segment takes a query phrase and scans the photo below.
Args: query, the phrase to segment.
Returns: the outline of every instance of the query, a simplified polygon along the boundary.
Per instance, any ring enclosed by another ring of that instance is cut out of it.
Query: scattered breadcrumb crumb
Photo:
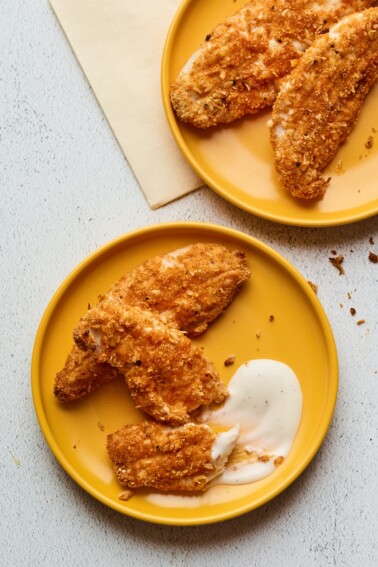
[[[308,279],[308,283],[315,293],[317,293],[318,289],[318,285],[309,280]]]
[[[371,250],[369,253],[369,258],[370,262],[374,263],[378,263],[378,255],[374,253]]]
[[[99,421],[97,424],[98,428],[103,432],[105,429],[104,425]]]
[[[331,254],[335,256],[337,255],[337,251],[335,250],[331,250]]]
[[[374,140],[373,136],[370,135],[365,143],[365,147],[368,149],[371,149],[373,145],[374,141]]]
[[[275,316],[271,314],[269,317],[269,321],[272,322],[273,322],[275,317],[273,317]]]
[[[329,258],[329,260],[333,266],[334,266],[338,269],[339,273],[339,275],[344,275],[345,273],[344,269],[341,264],[343,263],[344,257],[340,255],[340,256]]]
[[[373,245],[375,244],[374,238],[371,236],[369,239],[370,244]]]
[[[342,160],[341,159],[337,162],[336,167],[336,174],[338,175],[342,175],[346,172],[345,171],[344,165]]]
[[[129,490],[125,490],[119,494],[119,500],[126,501],[130,499],[135,493],[133,491]]]
[[[350,307],[350,312],[353,317],[356,313],[356,309],[352,307],[351,309]]]
[[[224,366],[226,366],[226,367],[234,364],[235,360],[235,355],[231,355],[227,357],[224,362]]]
[[[362,319],[358,320],[356,324],[359,325],[361,325],[365,323],[366,322],[365,319]]]
[[[262,455],[258,457],[258,461],[262,462],[266,462],[270,461],[270,457],[267,455]]]
[[[347,295],[349,300],[350,298],[351,300],[351,294],[349,291]]]
[[[278,466],[282,464],[284,460],[284,457],[283,456],[279,456],[277,457],[276,457],[274,461],[274,465]]]
[[[256,333],[256,337],[259,339],[261,336],[261,332],[259,329]]]

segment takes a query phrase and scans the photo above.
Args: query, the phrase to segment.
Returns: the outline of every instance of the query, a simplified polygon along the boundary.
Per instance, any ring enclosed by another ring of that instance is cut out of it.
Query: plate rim
[[[90,495],[103,504],[126,516],[156,524],[179,526],[202,525],[222,522],[242,515],[258,508],[273,499],[286,489],[299,477],[316,455],[326,436],[332,420],[337,400],[339,377],[338,372],[339,368],[336,344],[330,323],[320,301],[302,274],[281,254],[260,240],[236,229],[212,223],[180,221],[152,224],[124,233],[99,247],[90,253],[70,271],[58,287],[45,308],[36,332],[31,361],[31,381],[33,405],[41,431],[51,451],[60,465],[75,482]],[[304,291],[314,310],[321,326],[327,349],[329,364],[329,394],[325,402],[324,419],[311,445],[311,449],[298,466],[271,490],[254,501],[231,511],[202,518],[176,519],[125,508],[94,487],[81,475],[63,454],[49,426],[45,413],[39,385],[39,369],[43,342],[50,319],[64,294],[83,270],[90,266],[109,251],[123,245],[127,247],[127,242],[158,232],[167,233],[181,228],[190,231],[205,231],[210,235],[214,232],[218,237],[223,234],[241,241],[267,255],[285,269]]]
[[[164,42],[161,60],[160,75],[160,87],[162,102],[168,125],[175,141],[183,155],[200,178],[206,185],[227,201],[247,212],[269,221],[290,226],[320,228],[324,227],[341,226],[365,220],[378,214],[378,200],[376,207],[369,211],[363,211],[358,214],[350,215],[346,213],[340,218],[332,219],[294,219],[288,216],[280,215],[248,205],[242,199],[230,194],[217,182],[211,178],[197,162],[192,155],[180,131],[176,117],[170,103],[169,90],[169,83],[167,79],[167,71],[169,67],[169,62],[175,34],[188,8],[195,0],[182,0],[171,21]]]

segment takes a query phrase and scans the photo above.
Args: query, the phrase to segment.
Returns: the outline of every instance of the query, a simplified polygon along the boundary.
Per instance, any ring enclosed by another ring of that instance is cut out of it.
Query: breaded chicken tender
[[[166,325],[156,316],[137,307],[125,307],[121,300],[102,301],[96,310],[90,310],[75,330],[77,342],[96,353],[99,362],[107,362],[121,372],[125,377],[130,394],[137,406],[159,421],[175,424],[181,424],[191,420],[191,412],[203,405],[222,402],[226,396],[226,388],[212,364],[204,357],[200,349],[180,331]]]
[[[239,430],[238,426],[218,435],[214,434],[207,425],[189,424],[173,429],[151,422],[144,422],[125,426],[107,437],[107,449],[118,481],[126,489],[144,487],[154,488],[163,491],[201,491],[207,488],[210,482],[224,470],[228,457],[236,443],[239,435]]]
[[[304,51],[310,46],[316,35],[328,31],[329,26],[347,14],[370,7],[375,4],[374,0],[256,0],[249,2],[233,15],[215,27],[191,58],[187,62],[172,85],[170,91],[171,103],[179,119],[200,128],[206,128],[220,124],[225,124],[273,105],[279,89],[279,81],[292,70],[292,61],[301,57]]]
[[[369,91],[378,78],[378,8],[371,9],[345,17],[326,34],[317,38],[298,63],[291,74],[284,82],[274,107],[270,124],[271,143],[275,154],[275,165],[281,183],[293,196],[306,199],[311,199],[323,196],[331,178],[322,177],[322,171],[335,155],[340,147],[348,138],[358,117],[362,105]]]
[[[74,344],[70,352],[67,357],[64,368],[56,375],[54,387],[54,393],[60,402],[68,402],[79,399],[96,390],[101,386],[109,382],[115,378],[121,376],[117,370],[108,364],[99,362],[97,360],[91,351],[84,351]]]
[[[182,331],[193,337],[205,331],[210,323],[223,312],[250,275],[244,252],[237,250],[230,251],[224,246],[212,243],[197,243],[145,261],[129,273],[120,278],[100,300],[120,299],[125,305],[138,306],[160,316],[165,323]]]
[[[210,243],[197,243],[147,260],[119,279],[106,294],[100,297],[100,301],[120,300],[127,306],[138,306],[159,315],[169,325],[185,332],[192,337],[204,332],[210,323],[224,311],[250,275],[250,271],[247,266],[245,253],[235,250],[231,251],[221,245]],[[84,396],[109,380],[116,372],[104,363],[99,364],[90,350],[85,356],[75,347],[68,356],[64,369],[57,374],[55,382],[55,393],[60,401],[70,401]],[[80,345],[85,349],[85,344]]]

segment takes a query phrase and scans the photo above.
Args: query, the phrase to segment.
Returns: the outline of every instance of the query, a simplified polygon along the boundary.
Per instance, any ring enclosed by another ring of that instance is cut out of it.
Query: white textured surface
[[[0,489],[0,566],[75,566],[100,565],[137,567],[154,565],[188,567],[239,566],[374,566],[378,564],[378,402],[378,265],[368,261],[369,250],[378,251],[378,217],[340,228],[310,229],[280,226],[258,219],[233,207],[206,188],[156,211],[150,210],[115,140],[46,1],[2,0],[0,27],[0,179],[1,337],[0,422],[1,428]],[[30,385],[30,362],[35,333],[44,309],[60,282],[88,253],[118,235],[148,224],[180,220],[210,221],[239,229],[268,243],[292,262],[306,278],[319,284],[319,297],[331,322],[338,348],[340,368],[339,397],[334,419],[324,445],[303,475],[284,493],[264,507],[235,520],[212,526],[183,528],[153,526],[122,516],[98,503],[75,484],[58,465],[43,439],[34,413]],[[332,248],[345,256],[345,276],[340,276],[328,261]],[[366,318],[366,325],[356,326],[356,318]],[[358,311],[354,319],[348,311],[351,305]],[[368,244],[371,236],[375,237],[375,246]]]

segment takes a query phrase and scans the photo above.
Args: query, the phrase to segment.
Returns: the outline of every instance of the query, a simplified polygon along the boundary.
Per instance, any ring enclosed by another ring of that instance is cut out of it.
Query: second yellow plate
[[[325,175],[333,177],[324,199],[312,204],[294,199],[280,187],[275,173],[267,123],[270,116],[270,110],[223,127],[212,128],[204,131],[183,124],[177,119],[170,105],[169,88],[186,61],[197,49],[214,26],[245,4],[247,0],[185,0],[177,12],[168,33],[162,59],[162,90],[163,102],[169,126],[183,154],[203,181],[223,197],[244,210],[270,220],[291,225],[314,226],[324,226],[339,225],[363,219],[378,213],[378,200],[376,174],[378,167],[378,84],[368,96],[356,126],[348,141],[340,150],[325,171]],[[371,135],[374,143],[370,149],[364,146]]]
[[[338,377],[336,349],[330,325],[316,295],[304,278],[282,257],[264,244],[242,233],[220,226],[195,223],[173,223],[144,228],[121,237],[98,250],[77,267],[59,288],[46,309],[36,336],[32,365],[32,389],[36,413],[47,443],[64,469],[81,487],[104,504],[124,514],[150,522],[178,525],[190,525],[217,522],[245,513],[265,503],[281,492],[298,477],[314,456],[324,438],[331,420],[336,400]],[[72,331],[81,316],[120,276],[148,258],[192,243],[209,241],[223,244],[231,249],[240,249],[245,252],[252,274],[251,278],[227,310],[196,342],[203,347],[205,356],[214,362],[223,380],[227,383],[239,365],[253,358],[270,358],[279,360],[291,366],[299,378],[304,398],[302,419],[297,437],[288,458],[272,475],[258,482],[243,486],[220,486],[209,489],[204,495],[182,496],[162,496],[152,491],[142,490],[125,503],[118,498],[122,490],[115,479],[106,450],[106,435],[126,424],[142,420],[142,413],[135,409],[123,381],[110,383],[80,401],[62,405],[53,395],[55,373],[62,368],[72,344]],[[231,354],[236,355],[235,365],[224,367],[224,360]]]

